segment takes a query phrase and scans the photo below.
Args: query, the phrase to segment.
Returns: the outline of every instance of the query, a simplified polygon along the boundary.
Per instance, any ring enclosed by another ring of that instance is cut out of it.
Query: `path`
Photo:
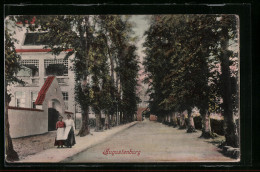
[[[198,138],[201,134],[199,130],[197,133],[188,133],[184,130],[180,130],[176,128],[170,127],[157,122],[152,122],[147,120],[143,122],[139,122],[135,125],[109,138],[105,141],[97,145],[95,145],[80,153],[63,161],[64,162],[211,162],[236,161],[236,160],[226,157],[221,154],[216,146],[210,143],[205,139]]]

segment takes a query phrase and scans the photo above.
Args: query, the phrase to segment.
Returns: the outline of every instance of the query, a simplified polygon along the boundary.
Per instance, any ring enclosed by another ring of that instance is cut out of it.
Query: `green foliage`
[[[160,113],[168,111],[182,111],[196,106],[202,109],[213,111],[219,111],[219,99],[221,95],[220,84],[220,74],[216,69],[216,64],[220,64],[219,57],[219,41],[222,39],[220,31],[223,24],[219,22],[217,15],[159,15],[151,17],[151,25],[149,29],[145,34],[147,35],[144,45],[146,48],[146,56],[144,64],[148,73],[149,73],[147,80],[150,80],[150,96],[152,101],[150,105],[153,113]],[[234,23],[234,20],[230,19],[228,20]],[[232,33],[233,37],[236,34]]]
[[[209,90],[208,85],[209,70],[207,65],[208,47],[212,44],[212,40],[208,39],[208,37],[212,37],[209,32],[207,38],[203,34],[210,29],[206,27],[200,22],[204,16],[198,15],[176,15],[170,16],[164,15],[166,16],[155,16],[152,18],[153,22],[147,34],[147,38],[145,44],[147,48],[146,52],[147,56],[146,60],[144,64],[147,72],[151,73],[151,78],[154,92],[151,96],[156,102],[157,107],[152,109],[162,109],[168,111],[182,111],[197,106],[207,105],[208,101],[207,98]],[[207,45],[200,44],[207,41]]]
[[[13,38],[13,34],[16,34],[10,31],[8,27],[12,27],[12,23],[9,22],[11,21],[7,18],[5,21],[5,58],[5,88],[5,92],[4,94],[5,100],[5,148],[6,160],[9,161],[18,161],[19,159],[17,152],[13,149],[12,139],[11,139],[9,127],[8,107],[11,100],[11,95],[9,94],[7,89],[9,85],[16,83],[24,84],[24,82],[18,78],[17,79],[16,75],[21,68],[19,61],[20,61],[20,57],[16,52],[14,44],[17,40]]]
[[[19,61],[20,61],[20,57],[16,52],[14,45],[14,42],[18,41],[11,37],[13,36],[7,28],[5,28],[5,85],[7,86],[11,84],[18,83],[23,83],[20,79],[16,77],[16,75],[21,68]]]
[[[30,24],[29,27],[31,30],[46,31],[48,32],[39,38],[48,43],[47,47],[52,49],[52,54],[57,55],[63,51],[68,49],[72,49],[72,51],[68,52],[64,58],[68,58],[73,55],[72,61],[74,65],[72,69],[75,73],[75,82],[76,80],[75,93],[76,101],[80,104],[82,109],[87,109],[90,105],[96,113],[103,111],[110,114],[114,114],[118,104],[122,110],[126,108],[126,114],[133,115],[137,108],[138,99],[136,93],[138,65],[137,57],[135,54],[136,48],[133,43],[137,39],[132,36],[133,31],[132,30],[133,24],[129,22],[129,16],[109,15],[86,15],[82,16],[70,15],[62,16],[35,16],[35,25]],[[16,16],[19,20],[24,22],[33,20],[32,16]],[[120,81],[116,83],[114,76],[115,71]]]
[[[230,145],[237,147],[237,143],[235,133],[235,126],[233,120],[233,113],[238,111],[238,90],[237,71],[231,71],[229,67],[234,66],[238,67],[237,60],[232,60],[238,56],[230,50],[230,42],[237,43],[237,28],[238,18],[234,15],[156,15],[151,17],[151,25],[149,29],[145,34],[147,36],[144,45],[146,48],[146,56],[144,64],[148,76],[147,80],[151,86],[149,91],[151,100],[150,107],[152,113],[159,115],[163,115],[169,112],[181,112],[185,110],[191,111],[194,106],[198,107],[203,116],[206,111],[213,112],[222,112],[226,120],[226,138]]]

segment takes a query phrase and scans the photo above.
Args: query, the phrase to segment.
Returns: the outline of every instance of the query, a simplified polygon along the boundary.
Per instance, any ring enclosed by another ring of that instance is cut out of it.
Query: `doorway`
[[[56,122],[58,121],[59,113],[55,108],[48,108],[48,131],[51,131],[56,130]]]

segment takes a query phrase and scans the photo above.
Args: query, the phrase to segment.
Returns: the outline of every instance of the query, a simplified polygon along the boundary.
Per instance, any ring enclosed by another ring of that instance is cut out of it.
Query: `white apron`
[[[58,128],[57,131],[57,135],[56,139],[57,141],[60,140],[64,140],[64,136],[65,128]]]
[[[69,133],[71,129],[71,127],[74,131],[75,133],[74,121],[72,119],[68,120],[68,119],[64,121],[66,126],[63,137],[63,140],[67,140]]]

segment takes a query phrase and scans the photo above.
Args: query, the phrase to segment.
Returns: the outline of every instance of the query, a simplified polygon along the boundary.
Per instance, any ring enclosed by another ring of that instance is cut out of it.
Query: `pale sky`
[[[145,38],[143,35],[145,31],[149,28],[149,23],[147,17],[147,15],[132,15],[130,21],[133,21],[136,25],[133,29],[135,33],[136,34],[134,35],[139,37],[139,39],[136,45],[138,49],[137,52],[137,54],[139,57],[140,62],[142,63],[145,55],[143,52],[144,48],[142,44],[144,43],[145,39]],[[145,76],[143,72],[144,72],[143,67],[144,66],[140,65],[141,69],[139,72],[139,81],[138,83],[142,86],[138,88],[139,97],[140,97],[142,101],[148,101],[149,98],[145,93],[147,89],[147,84],[142,83],[142,79],[143,80]]]
[[[140,58],[141,62],[144,56],[144,53],[142,51],[145,49],[142,46],[143,42],[144,44],[145,38],[143,36],[144,32],[149,28],[149,24],[147,19],[147,15],[132,15],[131,19],[129,20],[132,21],[136,23],[136,26],[132,29],[135,31],[135,35],[139,37],[139,41],[137,43],[138,50],[137,52]]]

